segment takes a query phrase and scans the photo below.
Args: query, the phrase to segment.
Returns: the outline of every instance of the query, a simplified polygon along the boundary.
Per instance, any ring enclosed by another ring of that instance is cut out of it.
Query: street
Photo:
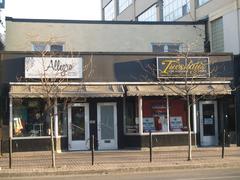
[[[165,180],[239,180],[240,178],[240,173],[239,168],[226,168],[222,169],[220,168],[218,169],[201,169],[185,170],[187,169],[179,170],[164,171],[158,172],[146,172],[142,173],[122,174],[113,174],[91,175],[87,175],[65,176],[52,176],[46,177],[48,176],[34,177],[29,177],[7,178],[0,178],[3,180],[37,180],[70,180],[68,179],[75,180],[112,180],[112,179],[119,180],[147,180],[145,179],[152,180],[160,180],[158,179]]]

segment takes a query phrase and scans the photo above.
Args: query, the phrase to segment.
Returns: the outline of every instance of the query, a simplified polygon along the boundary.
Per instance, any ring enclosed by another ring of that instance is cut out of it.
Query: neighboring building
[[[223,128],[236,136],[236,125],[233,90],[233,58],[231,54],[216,54],[196,53],[188,55],[188,61],[178,53],[164,53],[160,54],[148,53],[102,53],[60,52],[56,53],[52,52],[40,56],[34,52],[1,52],[1,66],[3,70],[1,76],[1,85],[5,89],[4,94],[6,105],[2,107],[4,114],[4,124],[9,125],[9,135],[13,140],[13,150],[18,151],[45,150],[49,149],[49,137],[50,119],[47,112],[54,111],[54,132],[57,144],[57,150],[89,150],[89,137],[94,134],[96,141],[96,148],[100,150],[129,148],[131,147],[140,148],[148,146],[148,136],[150,129],[154,137],[154,146],[179,146],[188,144],[187,123],[187,105],[185,97],[186,86],[190,91],[189,92],[191,103],[192,144],[203,146],[215,146],[221,144]],[[54,106],[50,109],[46,109],[46,98],[54,98]]]
[[[174,23],[156,22],[151,23],[137,22],[132,23],[128,22],[113,22],[91,21],[65,20],[48,20],[26,19],[16,19],[7,17],[6,22],[7,27],[6,32],[6,45],[5,50],[8,51],[62,51],[93,52],[175,52],[187,51],[196,52],[204,52],[204,44],[207,40],[205,37],[205,23],[201,21],[197,22],[178,22]]]
[[[232,52],[235,54],[240,54],[240,0],[146,0],[102,0],[102,20],[127,21],[196,21],[204,19],[208,21],[208,27],[210,43],[206,43],[206,44],[212,52]]]
[[[4,11],[5,5],[5,0],[0,0],[0,50],[3,50],[5,46],[5,32],[6,28],[5,17]]]

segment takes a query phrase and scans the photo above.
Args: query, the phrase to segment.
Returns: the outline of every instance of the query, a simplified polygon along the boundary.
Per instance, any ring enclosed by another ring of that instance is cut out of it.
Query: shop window
[[[126,103],[126,115],[125,132],[128,133],[139,133],[139,124],[136,117],[137,117],[136,115],[137,111],[136,110],[137,104],[135,104],[134,98],[127,98]]]
[[[41,99],[13,99],[13,137],[30,137],[45,136],[49,136],[50,134],[50,117],[47,112],[51,111],[50,110],[46,110],[45,106],[45,102]]]
[[[143,132],[150,132],[148,131],[157,132],[168,132],[168,127],[167,108],[167,98],[165,97],[157,97],[153,98],[149,97],[144,97],[143,100]]]
[[[188,130],[187,115],[187,103],[184,99],[178,98],[169,98],[169,130],[175,132],[187,131]]]
[[[59,103],[58,106],[58,134],[61,136],[67,136],[67,119],[68,121],[67,117],[68,119],[67,105],[63,102],[61,103]]]

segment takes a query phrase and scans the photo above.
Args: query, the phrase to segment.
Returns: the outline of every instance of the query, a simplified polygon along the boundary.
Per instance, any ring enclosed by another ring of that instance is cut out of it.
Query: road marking
[[[211,177],[197,178],[191,178],[177,179],[178,180],[211,180],[212,178],[212,180],[216,179],[220,179],[235,178],[240,178],[240,176],[223,176],[219,177]]]

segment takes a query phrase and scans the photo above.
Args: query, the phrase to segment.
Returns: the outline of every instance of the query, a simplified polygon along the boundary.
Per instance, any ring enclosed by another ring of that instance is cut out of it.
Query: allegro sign
[[[82,58],[80,57],[76,58],[52,57],[26,57],[25,60],[25,78],[53,78],[62,78],[67,79],[65,78],[73,79],[77,79],[82,78]]]

